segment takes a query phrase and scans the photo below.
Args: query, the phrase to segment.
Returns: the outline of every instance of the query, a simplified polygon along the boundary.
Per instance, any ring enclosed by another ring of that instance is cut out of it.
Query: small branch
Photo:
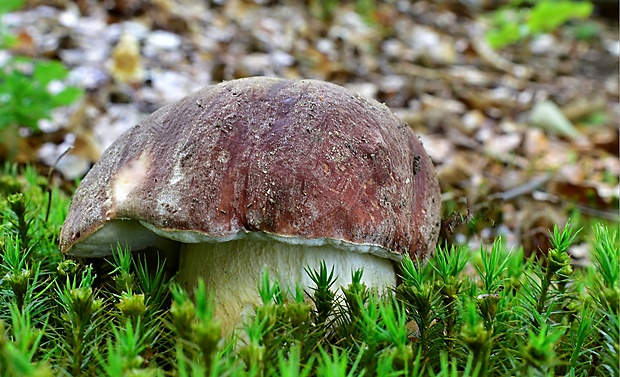
[[[48,179],[47,186],[46,190],[48,195],[48,203],[46,212],[45,221],[47,223],[51,209],[52,195],[51,177],[53,173],[56,169],[56,167],[59,162],[67,153],[73,149],[73,146],[72,146],[68,148],[59,156],[51,167],[47,178]]]

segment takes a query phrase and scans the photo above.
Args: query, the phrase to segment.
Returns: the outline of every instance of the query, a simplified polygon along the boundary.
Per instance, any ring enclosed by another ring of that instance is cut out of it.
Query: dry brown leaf
[[[120,83],[134,83],[141,82],[144,78],[144,71],[139,42],[130,34],[124,33],[118,43],[113,49],[109,68],[113,78]]]

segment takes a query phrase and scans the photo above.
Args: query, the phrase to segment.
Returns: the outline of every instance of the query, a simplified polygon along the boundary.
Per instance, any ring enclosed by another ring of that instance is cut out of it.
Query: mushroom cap
[[[230,81],[207,87],[151,114],[116,140],[87,174],[76,191],[60,235],[61,250],[73,255],[98,256],[110,254],[112,245],[127,243],[137,249],[158,243],[161,237],[181,242],[218,242],[247,237],[275,238],[288,243],[326,244],[371,253],[396,260],[408,252],[413,259],[424,257],[433,251],[438,237],[440,218],[440,191],[432,163],[416,135],[385,106],[333,84],[311,80],[292,80],[256,77]]]

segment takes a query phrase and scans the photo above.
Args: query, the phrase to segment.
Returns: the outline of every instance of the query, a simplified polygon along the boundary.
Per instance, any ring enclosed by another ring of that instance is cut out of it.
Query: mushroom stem
[[[391,261],[368,253],[360,253],[353,250],[341,250],[329,245],[314,246],[290,244],[272,240],[239,239],[221,243],[205,243],[183,244],[181,250],[179,273],[179,282],[191,292],[199,277],[203,278],[207,288],[214,298],[216,305],[215,315],[223,322],[224,328],[230,330],[241,325],[246,318],[254,312],[253,307],[261,303],[258,291],[258,283],[265,266],[269,269],[271,276],[278,280],[284,293],[295,292],[296,282],[308,293],[315,285],[303,268],[318,270],[321,262],[325,262],[328,269],[334,268],[334,274],[337,279],[332,289],[336,290],[351,283],[352,270],[363,269],[362,281],[368,288],[382,290],[396,284],[396,275]]]

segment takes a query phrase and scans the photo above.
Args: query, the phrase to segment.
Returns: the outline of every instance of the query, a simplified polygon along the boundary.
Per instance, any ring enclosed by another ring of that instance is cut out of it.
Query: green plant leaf
[[[54,61],[36,61],[33,71],[33,78],[37,81],[44,86],[48,84],[54,80],[60,80],[64,79],[68,75],[68,71],[61,63]]]
[[[575,18],[585,18],[589,17],[593,9],[592,3],[586,1],[578,2],[566,0],[560,1],[554,1],[549,0],[545,1],[539,1],[532,9],[529,19],[527,23],[531,34],[540,33],[551,32],[568,21]]]
[[[82,96],[83,92],[80,88],[74,87],[68,87],[63,90],[55,95],[54,96],[54,102],[56,106],[65,106],[73,103]]]
[[[515,23],[508,23],[501,25],[499,29],[494,29],[488,32],[486,37],[489,44],[495,49],[502,48],[511,44],[518,42],[522,37],[520,31],[519,25]]]
[[[48,85],[55,80],[63,80],[68,75],[68,71],[61,63],[54,61],[38,61],[22,57],[13,57],[0,71],[0,129],[11,127],[27,127],[38,131],[38,122],[42,119],[50,118],[51,113],[56,107],[69,105],[77,100],[84,93],[81,89],[74,87],[66,87],[57,93],[51,93],[48,89]]]
[[[15,36],[8,34],[4,35],[0,35],[0,48],[7,48],[13,46],[16,42],[17,40]]]
[[[6,13],[13,11],[19,8],[23,5],[24,0],[4,0],[0,1],[0,15]]]
[[[589,17],[593,10],[593,4],[589,1],[553,0],[542,0],[538,1],[514,1],[501,7],[489,16],[490,27],[485,36],[492,48],[502,48],[538,34],[552,32],[572,19],[583,19]],[[530,9],[522,4],[529,3],[533,5]]]

